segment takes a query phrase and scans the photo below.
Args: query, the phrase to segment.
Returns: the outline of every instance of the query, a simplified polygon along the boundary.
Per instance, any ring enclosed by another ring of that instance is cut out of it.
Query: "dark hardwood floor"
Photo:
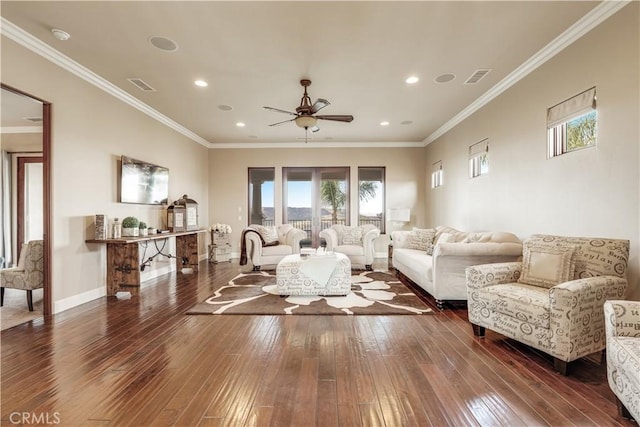
[[[240,271],[237,262],[214,265],[202,262],[199,274],[171,274],[154,280],[130,301],[106,297],[56,315],[48,321],[38,320],[2,331],[1,424],[84,426],[104,425],[123,426],[268,426],[480,426],[499,425],[512,426],[563,425],[595,426],[636,425],[618,416],[614,397],[607,384],[605,366],[590,357],[576,362],[567,378],[553,372],[551,358],[488,330],[485,340],[474,339],[464,308],[455,308],[429,315],[366,316],[298,316],[184,315],[185,311],[208,296]],[[386,262],[373,267],[385,268]]]

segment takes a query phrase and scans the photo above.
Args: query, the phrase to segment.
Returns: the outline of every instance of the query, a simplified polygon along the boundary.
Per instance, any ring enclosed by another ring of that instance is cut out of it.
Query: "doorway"
[[[320,246],[319,232],[336,224],[349,225],[350,200],[349,193],[349,167],[343,167],[284,167],[283,172],[283,222],[304,230],[307,234],[307,239],[302,245],[316,247]]]
[[[0,240],[3,246],[1,257],[6,258],[5,267],[16,264],[19,256],[20,243],[40,237],[44,242],[44,274],[42,315],[49,317],[52,312],[51,283],[51,113],[51,104],[20,90],[2,83],[0,87],[2,91],[2,142],[0,146],[3,160],[2,173],[4,181],[10,181],[3,186],[1,225],[2,231]],[[31,134],[31,138],[25,147],[25,135]],[[26,296],[22,297],[26,308]]]

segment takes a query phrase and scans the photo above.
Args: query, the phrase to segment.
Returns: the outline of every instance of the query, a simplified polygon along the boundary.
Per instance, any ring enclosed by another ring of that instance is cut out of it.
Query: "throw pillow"
[[[415,228],[410,232],[408,245],[409,249],[412,249],[426,251],[428,255],[433,255],[433,242],[435,235],[435,229],[419,229]]]
[[[362,231],[363,231],[361,227],[344,227],[341,235],[342,239],[341,245],[358,245],[362,246],[363,242],[363,235]]]
[[[549,288],[573,279],[575,267],[575,246],[554,246],[542,244],[534,242],[525,242],[523,246],[523,266],[522,273],[518,281],[520,283]]]
[[[279,244],[279,239],[277,230],[275,226],[271,226],[267,227],[267,226],[256,225],[252,227],[255,228],[261,236],[264,242],[263,246],[271,246]]]

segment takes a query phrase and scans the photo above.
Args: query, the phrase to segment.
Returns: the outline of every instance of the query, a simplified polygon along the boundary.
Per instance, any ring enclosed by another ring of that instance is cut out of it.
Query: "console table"
[[[149,241],[176,237],[176,256],[178,267],[182,266],[192,268],[194,272],[198,271],[199,254],[198,247],[198,234],[208,230],[194,230],[181,232],[163,233],[144,236],[102,240],[88,239],[86,243],[107,244],[107,295],[113,296],[120,291],[129,292],[133,295],[138,295],[140,288],[140,272],[139,243]]]

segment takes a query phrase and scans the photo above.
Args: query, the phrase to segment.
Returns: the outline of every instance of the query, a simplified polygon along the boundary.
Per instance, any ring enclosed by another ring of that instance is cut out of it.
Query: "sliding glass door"
[[[349,167],[323,168],[306,168],[283,168],[283,221],[303,230],[307,233],[307,241],[303,244],[317,247],[321,244],[318,235],[321,230],[329,227],[334,224],[348,224],[349,218]]]

